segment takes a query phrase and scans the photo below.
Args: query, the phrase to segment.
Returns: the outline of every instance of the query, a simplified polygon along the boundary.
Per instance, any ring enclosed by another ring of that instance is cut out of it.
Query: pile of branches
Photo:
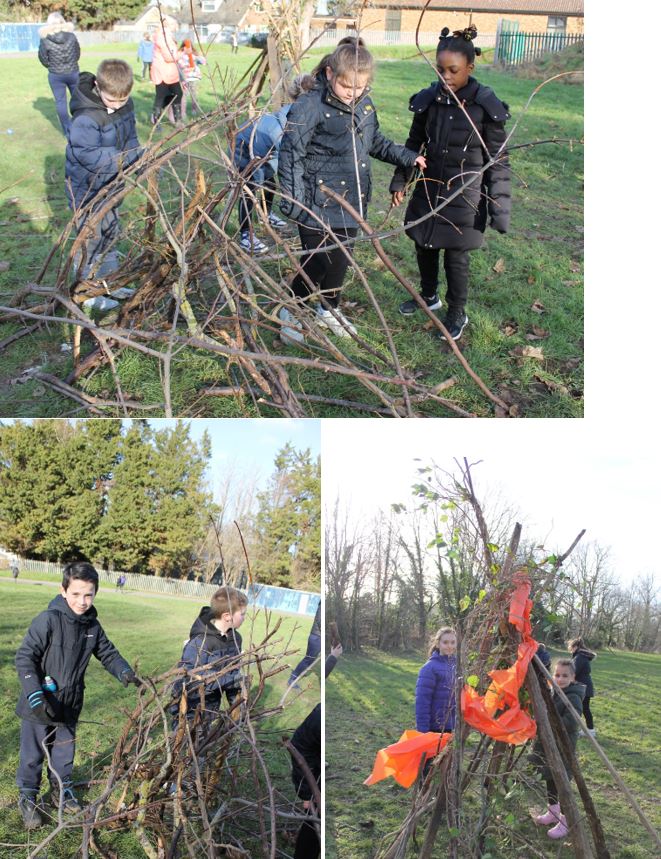
[[[76,815],[58,816],[50,833],[29,852],[29,859],[37,859],[63,829],[81,828],[80,855],[86,859],[92,852],[104,859],[121,859],[108,844],[110,832],[131,832],[149,859],[176,859],[180,857],[245,859],[262,855],[266,859],[290,852],[295,833],[303,820],[316,821],[294,803],[291,781],[272,778],[272,757],[280,748],[288,772],[290,741],[270,728],[268,719],[286,708],[286,696],[275,706],[263,706],[266,683],[288,667],[285,657],[294,651],[278,636],[279,620],[258,644],[250,646],[238,659],[214,671],[207,666],[203,676],[177,668],[154,678],[142,677],[137,703],[125,723],[102,778],[94,780],[96,796]],[[242,694],[210,724],[203,721],[200,708],[186,719],[186,684],[222,682],[223,675],[240,670],[243,677]],[[174,719],[178,699],[172,695],[178,681],[185,686],[178,703],[178,719]],[[302,761],[305,772],[317,790],[316,783]]]

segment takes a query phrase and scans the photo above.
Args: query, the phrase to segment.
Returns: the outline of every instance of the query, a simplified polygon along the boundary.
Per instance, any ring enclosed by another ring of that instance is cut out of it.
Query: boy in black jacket
[[[140,684],[131,667],[105,635],[92,604],[98,589],[98,573],[88,562],[73,562],[65,566],[60,594],[32,622],[17,652],[15,662],[22,690],[16,709],[21,721],[19,765],[16,780],[19,791],[19,807],[26,829],[34,829],[44,823],[37,802],[46,747],[49,755],[49,776],[52,788],[51,800],[69,813],[76,813],[81,807],[72,790],[72,778],[76,727],[83,704],[85,671],[93,654],[105,668],[127,687],[129,683]]]

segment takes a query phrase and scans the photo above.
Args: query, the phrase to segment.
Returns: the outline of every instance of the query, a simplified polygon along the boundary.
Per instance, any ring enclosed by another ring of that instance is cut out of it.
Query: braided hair
[[[451,35],[448,27],[444,27],[440,34],[439,40],[436,52],[437,55],[443,51],[447,51],[462,54],[466,57],[469,64],[474,63],[475,57],[481,55],[481,48],[474,46],[473,42],[478,34],[475,25],[471,25],[463,30],[454,30]]]

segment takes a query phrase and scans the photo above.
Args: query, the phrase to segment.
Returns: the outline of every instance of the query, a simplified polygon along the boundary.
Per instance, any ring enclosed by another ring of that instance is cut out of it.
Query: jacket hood
[[[72,22],[64,22],[60,23],[47,24],[39,30],[39,38],[49,38],[58,43],[62,43],[65,33],[72,33],[74,30],[74,26]]]
[[[70,111],[73,117],[77,111],[95,109],[106,112],[106,108],[100,97],[94,90],[96,83],[95,75],[89,72],[82,72],[79,77],[79,82],[71,98],[70,105]]]
[[[86,625],[96,619],[98,614],[96,608],[92,605],[84,615],[78,615],[73,612],[62,595],[58,594],[49,604],[48,611],[56,611],[62,614],[70,621],[80,623]]]

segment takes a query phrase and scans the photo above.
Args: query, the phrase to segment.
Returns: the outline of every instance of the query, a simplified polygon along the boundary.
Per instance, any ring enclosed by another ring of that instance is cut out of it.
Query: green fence
[[[514,65],[533,60],[542,54],[549,52],[558,52],[569,46],[583,41],[583,34],[545,33],[524,33],[516,31],[501,31],[497,37],[494,58],[494,62],[500,62],[509,65]]]

